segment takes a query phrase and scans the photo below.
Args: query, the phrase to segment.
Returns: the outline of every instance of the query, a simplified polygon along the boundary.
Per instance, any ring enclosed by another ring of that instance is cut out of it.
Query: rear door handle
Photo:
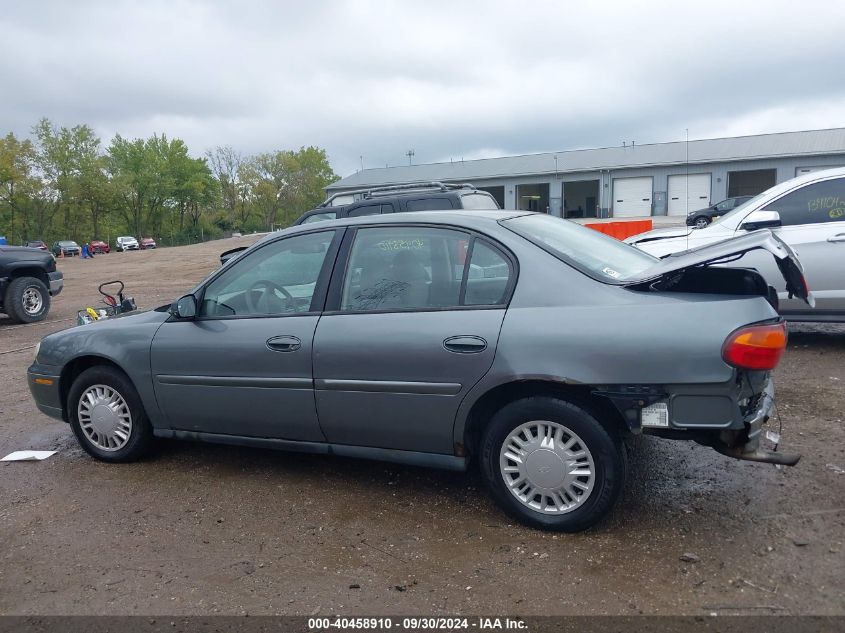
[[[845,233],[841,233],[835,235],[828,238],[827,241],[833,243],[841,242],[845,242]]]
[[[478,336],[464,335],[460,336],[453,336],[448,338],[443,341],[443,346],[447,351],[464,354],[483,352],[487,346],[486,340]]]
[[[285,352],[291,352],[299,350],[301,347],[301,340],[294,336],[283,335],[269,338],[266,342],[267,347],[272,351]]]

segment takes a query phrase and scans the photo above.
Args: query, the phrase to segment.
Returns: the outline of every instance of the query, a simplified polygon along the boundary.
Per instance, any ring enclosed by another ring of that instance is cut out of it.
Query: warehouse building
[[[504,209],[543,211],[562,217],[640,217],[660,215],[681,216],[729,197],[755,195],[778,183],[811,171],[845,165],[845,128],[829,129],[651,144],[626,143],[619,147],[575,150],[484,159],[370,169],[365,169],[336,182],[327,188],[327,194],[418,181],[438,181],[448,183],[470,183],[491,193]]]

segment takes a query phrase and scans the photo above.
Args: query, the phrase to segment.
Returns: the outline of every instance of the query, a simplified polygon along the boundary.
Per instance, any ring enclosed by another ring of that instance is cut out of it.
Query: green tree
[[[325,150],[314,147],[306,147],[296,152],[288,151],[279,151],[256,155],[247,162],[244,169],[244,180],[248,183],[250,199],[266,228],[270,229],[277,225],[288,225],[304,212],[316,206],[324,197],[324,188],[337,179],[328,161]]]
[[[150,138],[127,140],[117,134],[108,149],[108,164],[118,195],[122,201],[121,211],[130,232],[140,237],[148,232],[161,233],[165,211],[173,200],[179,176],[177,163],[188,158],[187,147],[181,139],[168,140],[165,135],[154,135]]]
[[[22,241],[30,238],[30,211],[32,207],[32,199],[40,189],[40,182],[35,173],[36,151],[30,140],[21,141],[14,134],[10,133],[5,137],[0,139],[0,225],[8,227],[9,238],[19,236]]]
[[[80,182],[86,170],[91,170],[101,156],[100,139],[88,125],[79,125],[72,127],[55,127],[47,118],[43,118],[34,126],[33,133],[37,141],[36,163],[39,169],[43,185],[42,194],[46,199],[47,204],[52,207],[50,222],[57,214],[62,220],[61,230],[67,236],[79,236],[86,221],[81,219],[80,190]]]
[[[218,191],[219,183],[213,176],[205,159],[190,158],[186,155],[179,154],[171,158],[170,169],[174,185],[173,196],[179,219],[178,231],[183,232],[186,215],[191,222],[191,226],[195,231],[203,212],[213,207],[218,199]]]
[[[249,207],[246,203],[248,189],[242,177],[245,162],[244,157],[230,146],[218,146],[213,150],[206,153],[208,164],[218,184],[220,192],[220,200],[227,219],[227,224],[236,225],[239,229],[243,229],[248,219]]]

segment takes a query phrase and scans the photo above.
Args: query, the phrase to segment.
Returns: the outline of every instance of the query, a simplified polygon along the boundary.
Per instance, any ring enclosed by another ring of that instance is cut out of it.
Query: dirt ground
[[[59,450],[45,462],[0,463],[0,614],[498,614],[523,615],[582,614],[845,614],[845,326],[792,326],[788,351],[776,374],[784,449],[804,454],[797,468],[738,462],[691,443],[642,438],[632,447],[629,484],[624,499],[601,527],[580,535],[551,535],[511,524],[485,494],[479,476],[328,457],[170,441],[160,443],[153,458],[131,465],[107,465],[93,461],[78,447],[67,425],[39,414],[28,391],[24,374],[40,336],[72,326],[76,310],[97,300],[96,284],[121,277],[142,310],[171,302],[217,266],[217,253],[256,238],[248,237],[189,247],[99,256],[94,261],[62,260],[65,286],[45,323],[15,327],[0,316],[0,455],[23,448]]]

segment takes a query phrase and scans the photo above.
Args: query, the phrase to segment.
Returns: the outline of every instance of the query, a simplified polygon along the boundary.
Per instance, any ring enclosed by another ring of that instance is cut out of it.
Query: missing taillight
[[[787,339],[787,333],[785,321],[772,324],[747,326],[734,331],[726,340],[722,348],[722,358],[728,364],[738,368],[752,370],[770,370],[776,367],[786,347]]]

